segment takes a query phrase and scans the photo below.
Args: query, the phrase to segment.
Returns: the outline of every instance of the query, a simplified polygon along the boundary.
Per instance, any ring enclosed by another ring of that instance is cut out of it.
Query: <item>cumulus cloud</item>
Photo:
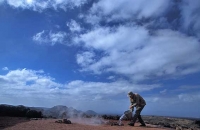
[[[146,29],[143,27],[132,25],[127,25],[122,26],[111,28],[112,27],[96,28],[92,30],[75,38],[74,40],[76,43],[83,42],[85,47],[97,49],[103,51],[105,55],[98,60],[87,66],[85,66],[84,70],[92,71],[96,73],[111,72],[126,75],[132,75],[136,79],[143,79],[148,78],[152,76],[180,75],[184,75],[197,72],[200,70],[200,66],[199,62],[200,58],[199,49],[200,47],[198,39],[194,37],[190,37],[179,32],[166,29],[156,31],[152,34]]]
[[[15,70],[10,70],[7,74],[3,75],[0,75],[0,84],[2,88],[0,92],[3,96],[9,96],[17,98],[19,97],[32,98],[45,98],[45,101],[47,98],[51,99],[51,98],[63,93],[62,91],[59,91],[59,87],[60,89],[63,85],[59,83],[55,82],[55,79],[45,74],[43,70],[38,70],[38,71],[26,69],[19,69]]]
[[[50,32],[46,31],[42,30],[44,31],[42,31],[38,33],[33,36],[33,40],[41,44],[46,43],[53,45],[57,43],[61,44],[65,44],[66,42],[67,35],[66,33],[61,31],[54,33],[51,31]]]
[[[0,3],[6,2],[9,5],[15,8],[30,9],[36,11],[41,11],[48,8],[53,8],[57,10],[59,8],[65,10],[76,7],[80,7],[81,6],[87,2],[87,0],[53,0],[49,1],[49,0],[48,1],[42,0],[43,1],[39,0],[5,0],[3,1],[1,0]]]
[[[156,17],[161,15],[166,12],[167,8],[170,6],[171,2],[171,0],[154,0],[150,1],[146,0],[131,0],[133,1],[126,0],[120,1],[122,0],[116,0],[114,5],[113,2],[109,0],[100,0],[92,5],[92,8],[91,8],[89,13],[92,14],[86,19],[89,21],[93,21],[90,19],[97,19],[94,17],[98,17],[101,19],[109,21],[116,20],[120,20],[118,21],[130,19],[135,19],[140,18],[138,19],[145,18]]]
[[[82,29],[80,25],[81,24],[78,24],[75,20],[71,20],[71,21],[67,23],[67,25],[69,28],[71,32],[78,32],[82,31]]]
[[[85,100],[89,101],[110,99],[111,101],[111,97],[117,97],[121,94],[125,96],[128,91],[132,90],[136,92],[148,91],[149,90],[155,89],[161,87],[160,85],[156,84],[149,85],[141,84],[133,84],[129,82],[125,81],[117,81],[108,83],[102,82],[87,82],[80,80],[71,81],[71,82],[64,84],[59,83],[55,81],[55,79],[45,74],[43,70],[37,70],[39,71],[34,70],[24,69],[18,69],[16,70],[10,70],[7,74],[3,75],[0,75],[0,84],[1,86],[0,95],[4,97],[11,97],[17,100],[19,98],[26,98],[33,99],[38,98],[42,100],[42,101],[49,100],[55,100],[55,101],[53,105],[57,105],[57,101],[56,100],[61,99],[65,100],[72,101],[78,101],[78,105],[81,101]],[[113,90],[115,91],[113,94]]]
[[[16,69],[18,70],[13,70],[9,71],[6,75],[0,75],[0,83],[2,87],[1,91],[1,95],[12,95],[12,96],[16,95],[17,97],[20,96],[31,97],[29,96],[46,97],[42,93],[50,94],[54,92],[53,90],[58,87],[60,87],[60,84],[55,82],[54,83],[54,79],[46,75],[43,74],[45,73],[41,70],[37,71],[33,70],[21,69]]]

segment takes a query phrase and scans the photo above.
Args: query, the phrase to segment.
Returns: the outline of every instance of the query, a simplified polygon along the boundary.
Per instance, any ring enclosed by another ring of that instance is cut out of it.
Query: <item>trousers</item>
[[[141,124],[144,125],[145,125],[145,124],[140,114],[144,107],[145,106],[139,106],[141,107],[137,107],[134,115],[131,121],[131,123],[134,123],[134,125],[137,119],[138,119]]]

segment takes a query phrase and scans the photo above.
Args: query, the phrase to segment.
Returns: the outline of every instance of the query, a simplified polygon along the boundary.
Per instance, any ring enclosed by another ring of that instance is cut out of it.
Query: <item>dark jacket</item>
[[[132,106],[133,104],[133,107],[142,107],[146,105],[146,102],[145,101],[139,94],[135,93],[132,95],[131,94],[130,101]]]

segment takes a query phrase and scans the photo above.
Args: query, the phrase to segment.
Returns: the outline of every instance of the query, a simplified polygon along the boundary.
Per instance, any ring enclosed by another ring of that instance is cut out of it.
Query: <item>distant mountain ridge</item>
[[[79,117],[94,116],[100,115],[99,114],[92,110],[89,110],[85,112],[78,110],[74,109],[73,107],[69,107],[62,105],[58,105],[56,106],[51,107],[53,108],[37,107],[33,107],[23,106],[30,109],[31,110],[41,111],[43,116],[47,117],[60,118],[64,118]],[[11,106],[15,106],[13,105],[2,104],[0,105]],[[18,106],[22,106],[24,105],[20,105]]]
[[[34,107],[28,107],[32,110],[41,111],[43,115],[47,117],[62,118],[78,117],[94,116],[100,115],[99,114],[92,110],[89,110],[85,112],[77,110],[72,107],[69,107],[61,105],[56,105],[58,106],[55,106],[51,108]]]

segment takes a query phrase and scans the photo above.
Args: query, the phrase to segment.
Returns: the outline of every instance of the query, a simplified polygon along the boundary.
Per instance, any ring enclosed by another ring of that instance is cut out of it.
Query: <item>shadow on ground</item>
[[[5,129],[5,128],[13,126],[19,123],[27,122],[31,120],[24,117],[0,117],[0,129]]]

